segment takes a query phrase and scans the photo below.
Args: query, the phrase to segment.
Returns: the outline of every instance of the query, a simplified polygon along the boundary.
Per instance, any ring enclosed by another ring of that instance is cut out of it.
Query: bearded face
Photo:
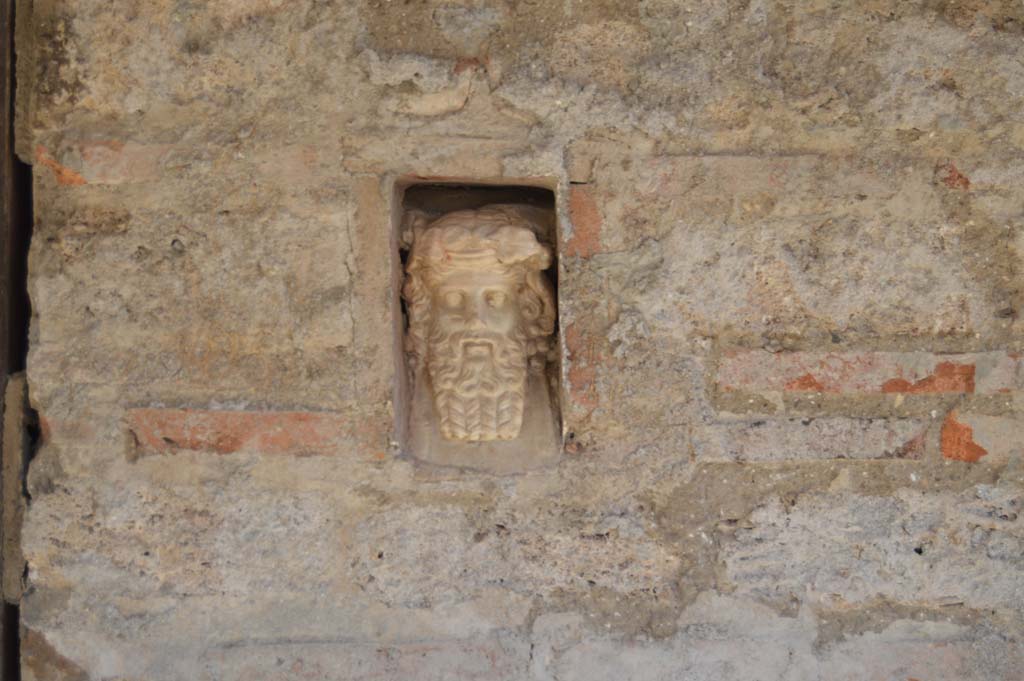
[[[443,436],[449,439],[473,441],[506,440],[517,437],[521,428],[528,362],[526,337],[522,329],[517,280],[521,276],[513,272],[488,272],[454,269],[438,276],[433,287],[426,365],[433,386],[434,402]]]
[[[555,303],[552,289],[543,272],[553,263],[551,249],[539,241],[535,225],[518,206],[496,205],[450,212],[428,224],[415,223],[412,228],[413,239],[402,294],[408,306],[409,324],[405,340],[413,375],[429,380],[440,433],[444,439],[471,442],[517,439],[521,431],[530,372],[543,373],[555,322]]]

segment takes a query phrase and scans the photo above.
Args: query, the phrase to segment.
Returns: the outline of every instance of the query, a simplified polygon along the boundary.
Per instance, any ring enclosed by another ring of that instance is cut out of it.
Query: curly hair
[[[550,248],[538,241],[533,225],[512,206],[488,206],[477,210],[466,210],[449,213],[429,224],[415,235],[406,270],[406,277],[402,292],[407,305],[409,321],[405,347],[417,369],[426,356],[431,314],[431,298],[428,286],[452,267],[452,263],[462,257],[486,258],[504,271],[517,272],[521,275],[519,294],[520,313],[526,323],[524,328],[528,357],[547,351],[554,328],[556,315],[553,289],[542,271],[550,266],[552,259]]]

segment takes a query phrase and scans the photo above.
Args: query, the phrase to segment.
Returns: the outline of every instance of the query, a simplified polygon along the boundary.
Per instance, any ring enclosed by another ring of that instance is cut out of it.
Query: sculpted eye
[[[443,299],[444,305],[449,308],[457,308],[461,307],[464,299],[464,297],[462,293],[458,291],[449,291],[444,294]]]
[[[506,294],[500,291],[491,291],[486,294],[486,301],[489,306],[493,308],[497,308],[503,306],[507,298]]]

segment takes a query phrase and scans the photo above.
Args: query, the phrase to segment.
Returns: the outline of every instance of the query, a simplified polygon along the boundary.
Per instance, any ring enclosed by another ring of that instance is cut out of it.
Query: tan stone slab
[[[20,602],[22,591],[22,578],[25,562],[21,552],[21,531],[24,508],[24,498],[22,494],[22,470],[25,460],[27,443],[25,409],[27,402],[27,385],[24,372],[9,377],[6,387],[4,412],[2,461],[0,465],[0,498],[2,502],[2,524],[0,528],[2,559],[2,593],[5,601],[14,604]]]

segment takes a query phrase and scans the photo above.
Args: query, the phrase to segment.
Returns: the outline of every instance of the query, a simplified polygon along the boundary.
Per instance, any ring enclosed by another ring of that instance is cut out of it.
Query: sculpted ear
[[[553,333],[556,315],[554,294],[553,289],[543,272],[535,270],[527,273],[526,278],[526,287],[521,304],[522,313],[527,322],[527,330],[530,337],[535,338],[544,337]]]
[[[419,235],[426,227],[430,221],[429,215],[421,210],[413,209],[407,211],[403,217],[400,233],[400,246],[407,249],[411,247]]]
[[[406,278],[402,290],[402,295],[406,302],[406,308],[408,316],[404,345],[406,352],[411,355],[413,369],[418,368],[420,363],[426,355],[427,347],[427,329],[429,324],[430,308],[429,296],[419,272],[411,271],[406,274]]]

